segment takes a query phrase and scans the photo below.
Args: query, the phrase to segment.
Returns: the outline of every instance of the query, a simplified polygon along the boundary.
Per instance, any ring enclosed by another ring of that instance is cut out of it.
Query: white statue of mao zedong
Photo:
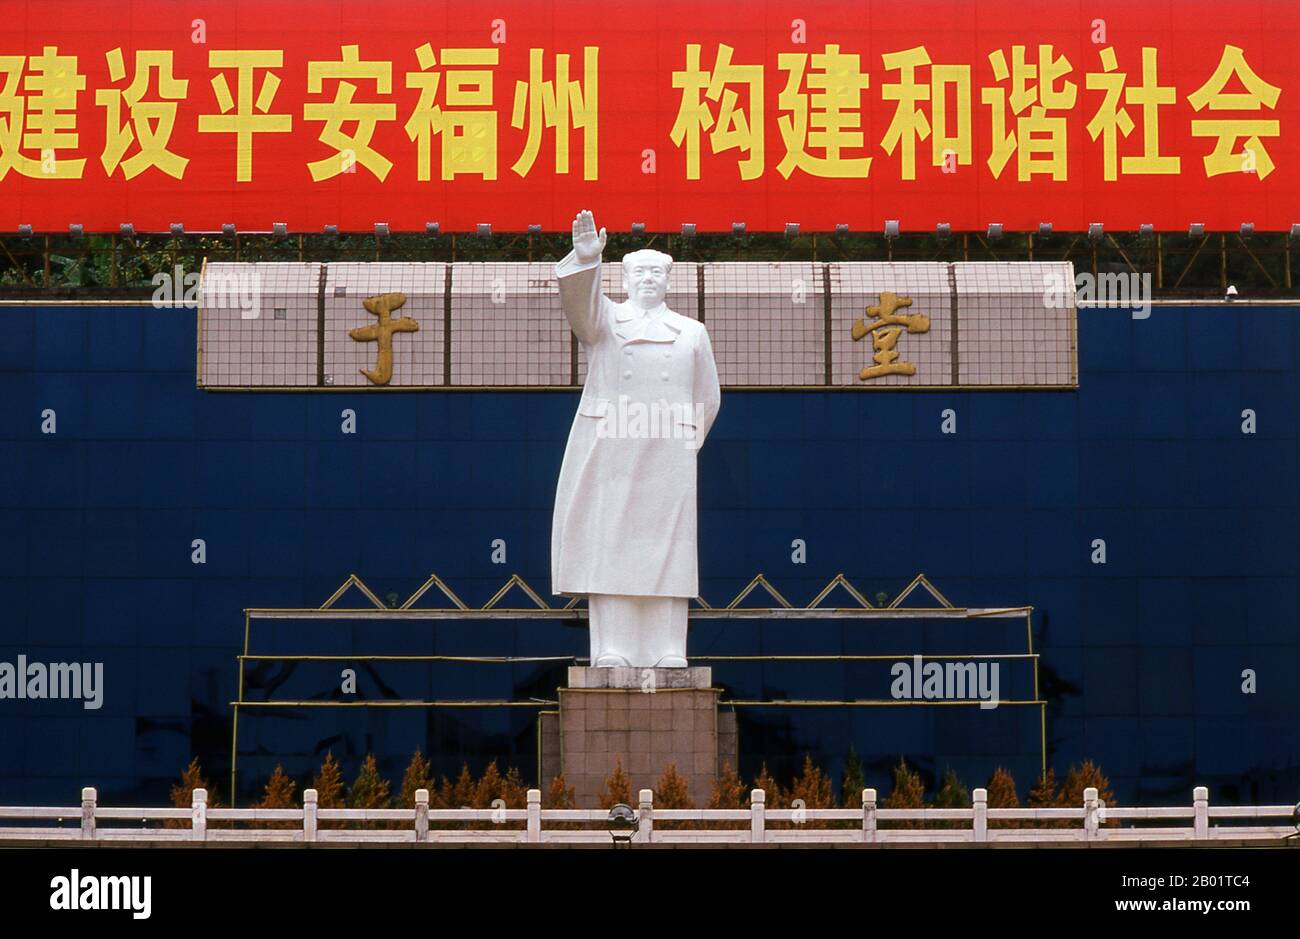
[[[591,211],[583,210],[573,221],[573,250],[555,266],[561,300],[567,319],[587,353],[588,373],[567,444],[557,488],[552,534],[552,593],[588,597],[591,665],[598,667],[686,667],[688,603],[698,592],[696,456],[720,408],[720,386],[708,334],[702,323],[668,309],[665,302],[673,258],[656,250],[638,250],[623,257],[623,284],[628,300],[616,303],[601,293],[601,255],[607,240],[604,228],[597,232]]]

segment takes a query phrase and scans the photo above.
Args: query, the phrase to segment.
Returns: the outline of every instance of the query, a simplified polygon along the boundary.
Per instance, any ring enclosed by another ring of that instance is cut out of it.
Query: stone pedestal
[[[559,715],[544,715],[540,726],[541,782],[543,789],[562,771],[567,785],[574,789],[578,807],[596,807],[605,791],[606,779],[620,763],[628,776],[633,800],[640,788],[656,788],[659,777],[670,764],[687,782],[691,798],[698,806],[707,804],[715,777],[724,761],[736,766],[736,729],[734,712],[718,709],[719,689],[713,688],[710,668],[606,668],[569,667],[567,687],[559,689]]]

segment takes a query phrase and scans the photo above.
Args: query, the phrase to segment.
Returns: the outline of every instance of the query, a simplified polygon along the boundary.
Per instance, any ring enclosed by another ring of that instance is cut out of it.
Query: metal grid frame
[[[569,385],[571,373],[570,331],[554,297],[557,289],[552,264],[538,263],[460,262],[452,264],[447,307],[451,330],[449,384],[476,387],[501,386],[544,386]]]
[[[813,385],[826,381],[826,354],[825,279],[820,265],[810,263],[756,262],[717,262],[701,265],[706,322],[717,363],[720,381],[724,386]]]
[[[1073,262],[675,262],[670,275],[669,307],[704,322],[710,333],[723,387],[740,390],[814,389],[819,390],[1069,390],[1077,388],[1077,310],[1072,288],[1059,307],[1047,303],[1047,281],[1074,285]],[[576,389],[586,380],[585,355],[559,310],[553,267],[547,262],[350,262],[329,265],[310,262],[234,264],[205,264],[200,290],[197,386],[210,390],[349,391]],[[877,323],[867,312],[887,289],[913,302],[899,313],[928,316],[928,330],[899,334],[896,361],[916,366],[915,375],[887,374],[859,380],[859,371],[874,360],[871,332],[857,343],[849,335],[855,322]],[[395,372],[389,385],[372,385],[359,370],[374,364],[377,346],[348,339],[348,330],[374,320],[359,304],[365,296],[401,290],[408,298],[400,314],[418,320],[419,331],[394,336]],[[249,319],[221,288],[230,282],[255,284],[260,319]],[[623,297],[621,261],[602,265],[602,288],[616,302]],[[269,348],[264,338],[270,321],[276,338]]]
[[[326,265],[322,306],[325,325],[323,349],[323,384],[330,386],[353,388],[370,384],[360,369],[373,369],[377,355],[375,342],[358,342],[349,337],[351,329],[375,324],[376,318],[362,307],[362,300],[382,293],[401,292],[407,300],[393,315],[416,320],[418,331],[393,335],[394,357],[401,356],[403,368],[395,370],[390,384],[422,387],[444,385],[444,348],[445,264],[438,262],[414,263],[382,262],[348,262]]]
[[[199,290],[199,387],[226,385],[246,387],[315,384],[318,331],[317,295],[322,265],[315,262],[259,262],[248,264],[218,262],[203,265]]]
[[[1058,285],[1066,285],[1073,309],[1074,271],[1070,262],[1004,262],[994,265],[975,262],[957,262],[951,265],[961,313],[957,350],[961,365],[960,383],[976,386],[994,384],[1070,386],[1077,383],[1073,317],[1063,317],[1061,308],[1048,306],[1048,296],[1057,292]]]
[[[864,318],[866,309],[879,301],[881,292],[888,291],[909,297],[913,304],[901,312],[929,316],[929,330],[924,333],[901,333],[896,348],[900,361],[916,366],[916,375],[883,375],[870,380],[870,384],[883,387],[954,386],[952,350],[953,311],[955,298],[948,264],[936,262],[847,262],[826,265],[831,297],[831,323],[832,383],[841,386],[859,385],[858,373],[861,367],[872,364],[873,349],[870,334],[857,342],[852,339],[851,327],[856,320]]]
[[[570,598],[563,607],[553,607],[523,578],[515,573],[479,608],[470,608],[436,572],[397,607],[386,606],[358,575],[352,573],[319,608],[245,608],[243,652],[238,657],[238,698],[233,702],[230,793],[236,793],[240,709],[272,709],[306,707],[469,708],[492,707],[533,707],[541,714],[559,705],[557,700],[437,700],[321,701],[317,700],[245,701],[245,665],[253,661],[431,661],[508,664],[523,661],[581,661],[581,656],[520,657],[424,655],[258,655],[251,652],[253,624],[259,621],[306,621],[345,620],[383,622],[458,620],[495,620],[586,619],[587,611],[579,597]],[[689,619],[851,619],[858,620],[943,619],[961,620],[1024,619],[1026,644],[1024,652],[926,655],[931,659],[1026,659],[1032,664],[1033,699],[1000,701],[999,706],[1039,708],[1041,769],[1046,773],[1046,700],[1041,697],[1038,654],[1033,645],[1033,606],[968,608],[955,605],[921,572],[888,603],[874,605],[841,573],[836,574],[803,608],[792,605],[760,572],[724,606],[716,607],[697,596],[689,609]],[[863,699],[847,700],[731,700],[720,703],[738,707],[949,707],[978,706],[980,701]],[[897,660],[913,653],[886,655],[811,655],[693,656],[694,661],[753,660],[774,661]],[[352,590],[360,593],[366,604],[355,608],[335,605]],[[837,592],[847,593],[854,605],[834,607],[821,605]],[[512,593],[523,594],[530,606],[501,605]],[[441,599],[441,605],[428,605],[426,595]],[[912,605],[914,595],[923,605]]]

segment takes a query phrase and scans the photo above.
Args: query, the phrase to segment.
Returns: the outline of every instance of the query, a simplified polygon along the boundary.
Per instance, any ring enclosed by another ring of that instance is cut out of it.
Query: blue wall
[[[1123,801],[1187,802],[1192,784],[1208,784],[1216,801],[1290,801],[1300,794],[1300,528],[1296,307],[1159,308],[1144,322],[1119,311],[1081,311],[1079,393],[729,393],[700,463],[702,594],[724,603],[761,570],[798,605],[841,570],[866,594],[895,593],[922,570],[959,606],[1033,604],[1047,711],[1049,759],[1059,772],[1087,756],[1101,763]],[[244,606],[318,606],[350,572],[404,598],[435,571],[472,604],[483,603],[513,571],[548,591],[552,493],[577,393],[238,394],[195,391],[193,311],[85,306],[0,308],[0,661],[104,661],[106,706],[88,713],[75,702],[0,702],[0,801],[71,802],[82,785],[98,785],[106,799],[158,801],[194,753],[225,789]],[[836,773],[851,743],[868,762],[870,782],[888,790],[887,769],[903,754],[932,778],[950,765],[973,787],[1001,763],[1028,789],[1039,763],[1038,709],[740,709],[742,772],[792,772],[805,751]],[[257,786],[278,759],[301,778],[332,748],[350,773],[370,748],[395,780],[416,745],[432,752],[442,773],[494,757],[536,773],[533,710],[265,710],[240,720],[240,788]],[[255,651],[553,655],[585,654],[585,632],[569,623],[472,623],[258,627]],[[995,627],[967,636],[944,624],[720,621],[693,626],[693,654],[911,652],[981,642],[985,651],[1023,651],[1023,628]],[[367,697],[552,697],[561,665],[378,666],[360,676]],[[716,663],[716,675],[737,699],[887,697],[887,672],[860,665]],[[336,672],[272,665],[250,672],[249,696],[317,696],[337,684]],[[942,409],[957,410],[958,435],[939,434]],[[359,433],[339,434],[341,409],[357,411]],[[508,564],[490,563],[492,539],[507,539]],[[1106,539],[1108,564],[1090,564],[1092,539]],[[1242,669],[1258,671],[1258,694],[1241,694]],[[58,435],[40,434],[40,413],[57,411]],[[791,564],[791,539],[807,541],[807,565]],[[207,565],[190,563],[192,539],[206,539]],[[1258,434],[1241,434],[1242,409],[1257,411]],[[1019,673],[1003,678],[1023,697],[1031,690]]]

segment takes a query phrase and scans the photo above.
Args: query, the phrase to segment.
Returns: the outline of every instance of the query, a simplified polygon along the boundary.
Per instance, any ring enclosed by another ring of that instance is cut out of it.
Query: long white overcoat
[[[571,251],[555,268],[565,314],[587,353],[588,374],[569,437],[557,486],[552,535],[552,589],[554,594],[583,595],[595,593],[635,596],[694,597],[698,595],[696,455],[720,408],[720,385],[707,331],[702,323],[669,310],[664,304],[648,312],[631,302],[615,303],[600,292],[600,260],[584,264]],[[637,425],[638,412],[650,418]]]

